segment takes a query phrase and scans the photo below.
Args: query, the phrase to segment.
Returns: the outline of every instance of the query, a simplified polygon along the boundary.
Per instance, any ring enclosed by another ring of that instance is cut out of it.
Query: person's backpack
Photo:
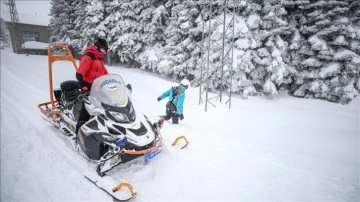
[[[173,93],[173,99],[177,96],[183,92],[178,86],[174,86],[172,87]]]

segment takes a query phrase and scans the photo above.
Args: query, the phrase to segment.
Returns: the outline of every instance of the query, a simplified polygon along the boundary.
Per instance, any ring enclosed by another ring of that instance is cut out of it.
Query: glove
[[[160,97],[158,97],[157,100],[158,101],[162,100],[162,98]]]
[[[89,91],[88,87],[86,86],[84,86],[80,89],[83,91]]]
[[[82,94],[86,96],[89,96],[90,92],[87,86],[83,86],[81,89]]]
[[[181,120],[185,119],[184,118],[184,115],[183,114],[179,114],[180,121]]]

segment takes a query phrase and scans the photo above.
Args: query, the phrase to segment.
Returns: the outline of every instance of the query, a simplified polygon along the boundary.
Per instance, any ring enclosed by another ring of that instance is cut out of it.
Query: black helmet
[[[95,41],[94,46],[96,46],[99,51],[102,49],[106,50],[105,51],[105,53],[108,49],[108,44],[106,40],[107,39],[101,38],[97,38]]]

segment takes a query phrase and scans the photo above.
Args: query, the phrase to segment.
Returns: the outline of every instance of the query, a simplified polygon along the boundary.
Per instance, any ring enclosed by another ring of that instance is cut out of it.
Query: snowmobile
[[[97,173],[102,177],[108,171],[121,163],[125,163],[141,156],[145,156],[145,161],[149,160],[161,150],[161,137],[160,132],[161,122],[152,123],[145,115],[136,113],[133,106],[130,98],[131,86],[125,84],[121,76],[114,74],[108,74],[95,79],[89,94],[81,92],[77,81],[70,80],[62,82],[59,89],[54,90],[55,98],[57,102],[56,108],[64,113],[48,116],[49,120],[63,133],[74,140],[79,148],[89,159],[97,162]],[[82,105],[84,105],[91,118],[80,127],[77,134],[74,134]],[[45,106],[45,110],[49,111],[49,107]]]
[[[59,60],[67,60],[72,61],[76,69],[76,65],[70,51],[67,46],[61,45],[53,45],[48,49],[49,66],[50,102],[41,103],[37,106],[45,116],[45,120],[61,132],[69,139],[73,141],[76,148],[82,152],[88,159],[97,163],[96,173],[101,177],[105,176],[107,172],[120,164],[125,163],[140,157],[144,157],[146,163],[147,162],[161,152],[162,137],[160,133],[164,120],[151,121],[148,117],[141,113],[136,112],[131,101],[131,86],[125,84],[121,76],[116,74],[110,74],[101,76],[94,80],[92,87],[89,93],[85,93],[80,90],[78,82],[74,80],[68,80],[61,83],[59,89],[53,89],[52,78],[52,62]],[[75,131],[81,108],[84,105],[91,118],[81,126],[76,135]],[[66,54],[55,55],[53,50],[58,50],[65,49]]]

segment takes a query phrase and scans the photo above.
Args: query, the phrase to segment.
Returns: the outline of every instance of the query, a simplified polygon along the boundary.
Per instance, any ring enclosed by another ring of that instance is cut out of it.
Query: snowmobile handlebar
[[[78,100],[85,102],[86,104],[90,104],[90,102],[88,98],[88,94],[89,95],[86,91],[85,93],[83,93],[78,96]]]

